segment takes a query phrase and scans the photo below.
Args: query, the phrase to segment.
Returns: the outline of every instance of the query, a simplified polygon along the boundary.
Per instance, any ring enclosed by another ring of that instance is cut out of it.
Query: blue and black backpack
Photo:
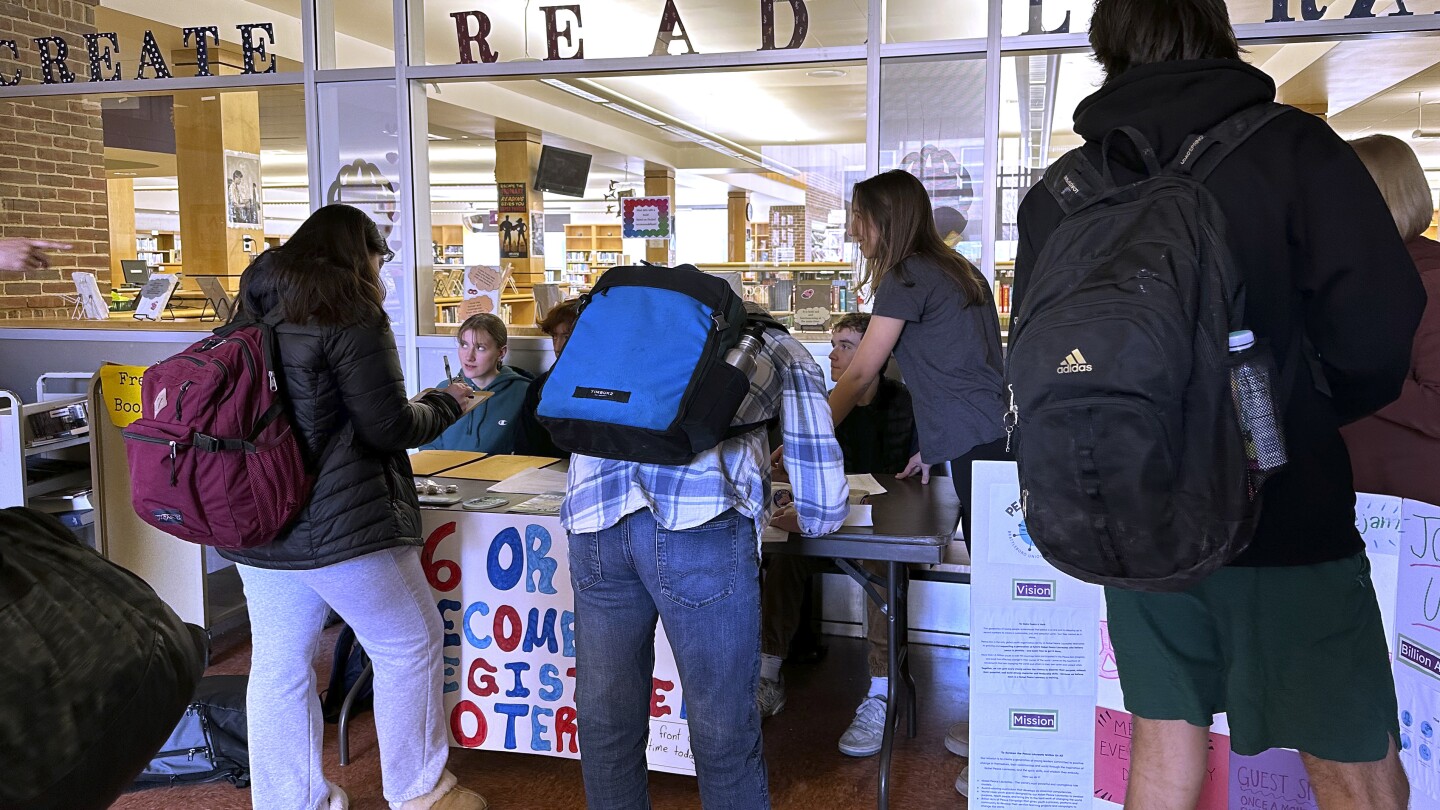
[[[686,265],[673,268],[647,265],[611,268],[581,300],[579,318],[541,393],[537,414],[558,447],[573,453],[643,463],[682,465],[725,439],[761,427],[764,423],[731,425],[749,389],[749,378],[724,359],[748,328],[758,336],[765,327],[784,328],[768,316],[747,315],[743,302],[726,280]]]

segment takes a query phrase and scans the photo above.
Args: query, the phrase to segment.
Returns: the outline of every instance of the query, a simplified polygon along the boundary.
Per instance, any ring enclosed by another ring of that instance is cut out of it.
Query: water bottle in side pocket
[[[1288,459],[1280,417],[1276,410],[1274,391],[1276,372],[1269,355],[1257,347],[1254,332],[1244,330],[1229,333],[1231,395],[1244,437],[1247,457],[1250,497],[1254,498],[1267,479],[1286,464]]]

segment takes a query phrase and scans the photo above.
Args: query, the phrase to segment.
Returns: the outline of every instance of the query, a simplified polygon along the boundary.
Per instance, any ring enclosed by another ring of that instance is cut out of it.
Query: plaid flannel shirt
[[[766,431],[758,429],[722,442],[684,466],[657,465],[604,459],[576,454],[571,458],[567,493],[559,517],[569,533],[596,532],[614,525],[626,515],[646,507],[652,511],[661,527],[674,531],[696,528],[732,508],[755,521],[757,539],[771,518],[769,446]],[[748,393],[733,424],[762,423],[780,414],[784,448],[784,463],[791,482],[800,525],[805,536],[824,535],[838,530],[848,512],[848,490],[840,448],[835,438],[822,371],[807,350],[787,334],[771,328],[766,335]]]

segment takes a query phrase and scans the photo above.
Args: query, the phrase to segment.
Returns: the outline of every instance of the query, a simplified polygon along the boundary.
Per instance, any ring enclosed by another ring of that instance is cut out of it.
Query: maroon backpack
[[[147,369],[142,380],[142,417],[123,431],[130,471],[133,505],[141,520],[183,540],[223,548],[247,548],[271,543],[309,500],[313,479],[285,408],[274,320],[237,322],[215,330],[214,335]]]

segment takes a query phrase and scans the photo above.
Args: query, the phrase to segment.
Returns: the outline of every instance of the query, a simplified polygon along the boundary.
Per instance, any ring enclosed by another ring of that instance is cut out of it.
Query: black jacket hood
[[[1078,105],[1074,119],[1075,131],[1090,142],[1100,143],[1110,131],[1120,126],[1131,126],[1143,133],[1164,163],[1174,156],[1189,135],[1203,133],[1235,113],[1257,104],[1275,100],[1275,82],[1260,70],[1234,58],[1166,62],[1135,67],[1109,82]]]

